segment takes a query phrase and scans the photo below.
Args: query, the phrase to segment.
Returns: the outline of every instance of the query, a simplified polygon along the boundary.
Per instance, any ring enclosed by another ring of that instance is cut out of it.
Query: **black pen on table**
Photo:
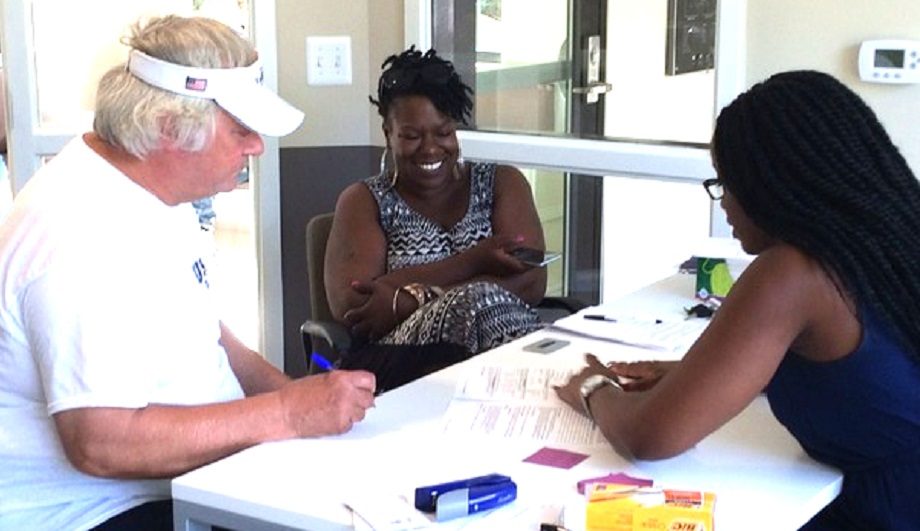
[[[585,314],[584,319],[600,321],[611,322],[617,322],[619,321],[615,318],[599,314]],[[663,321],[660,319],[654,319],[654,324],[661,324]]]

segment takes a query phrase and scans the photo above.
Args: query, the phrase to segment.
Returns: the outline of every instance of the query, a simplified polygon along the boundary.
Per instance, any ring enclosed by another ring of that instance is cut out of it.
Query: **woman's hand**
[[[365,302],[361,305],[345,312],[344,318],[353,336],[370,340],[376,340],[386,335],[398,324],[397,318],[393,313],[392,303],[395,289],[384,282],[376,281],[356,281],[351,282],[351,289],[363,297]]]
[[[466,251],[472,256],[480,275],[488,275],[503,277],[521,273],[530,268],[509,254],[511,250],[522,246],[523,238],[519,236],[504,236],[496,235],[479,241],[477,245]]]
[[[622,386],[625,391],[643,391],[651,388],[669,371],[679,363],[674,361],[645,361],[641,362],[614,362],[607,365],[610,371],[617,376]]]
[[[594,354],[585,354],[585,360],[587,364],[579,373],[572,376],[566,384],[559,386],[554,386],[554,390],[561,399],[577,411],[584,413],[580,389],[583,382],[591,375],[599,374],[610,377],[617,381],[617,375],[606,366],[601,363]]]
[[[577,374],[571,377],[567,383],[561,386],[554,386],[557,395],[565,402],[578,411],[582,411],[581,395],[580,388],[585,379],[594,374],[599,374],[610,377],[619,382],[624,390],[628,392],[643,391],[650,389],[670,370],[679,362],[667,361],[615,362],[604,365],[592,354],[586,354],[585,358],[587,365]]]

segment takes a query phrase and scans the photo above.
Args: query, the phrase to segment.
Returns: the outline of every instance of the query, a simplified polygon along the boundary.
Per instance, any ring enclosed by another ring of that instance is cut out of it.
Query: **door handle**
[[[581,87],[574,87],[571,89],[573,94],[585,94],[587,103],[593,103],[597,102],[600,95],[612,91],[613,87],[610,83],[602,82],[595,82],[591,83],[588,83],[587,86]]]
[[[600,95],[608,92],[612,90],[612,86],[608,83],[600,81],[601,73],[602,44],[600,35],[591,35],[587,37],[585,55],[585,86],[572,88],[572,93],[577,94],[585,94],[585,104],[593,104],[597,102]]]

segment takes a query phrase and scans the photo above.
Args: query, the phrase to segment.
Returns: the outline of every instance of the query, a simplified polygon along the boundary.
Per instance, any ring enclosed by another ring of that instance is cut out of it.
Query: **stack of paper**
[[[642,316],[605,313],[602,307],[591,307],[556,321],[550,328],[576,335],[648,349],[683,355],[707,326],[709,321],[704,319],[683,319],[679,318],[659,319]]]
[[[556,395],[553,386],[564,384],[578,369],[574,368],[481,366],[471,368],[458,383],[455,395],[444,416],[442,432],[458,437],[478,436],[540,441],[546,443],[604,446],[608,444],[602,433],[586,416],[562,402]]]

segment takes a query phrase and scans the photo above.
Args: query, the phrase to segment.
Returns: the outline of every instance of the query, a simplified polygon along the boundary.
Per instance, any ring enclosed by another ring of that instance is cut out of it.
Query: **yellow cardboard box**
[[[597,483],[590,485],[586,492],[586,531],[712,531],[715,494],[710,492],[692,491]]]

